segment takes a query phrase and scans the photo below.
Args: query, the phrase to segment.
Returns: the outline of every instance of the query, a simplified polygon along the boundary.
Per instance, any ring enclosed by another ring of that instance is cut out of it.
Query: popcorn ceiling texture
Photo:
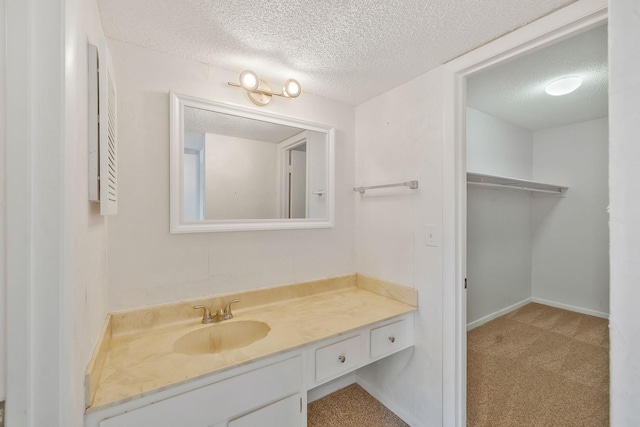
[[[305,129],[271,123],[249,118],[205,110],[197,108],[185,107],[184,120],[186,132],[191,132],[199,134],[210,133],[234,137],[275,143],[279,143],[303,131]]]
[[[467,86],[467,101],[469,106],[525,129],[533,131],[601,118],[608,117],[607,25],[594,29],[476,75],[469,78]],[[577,75],[583,78],[583,83],[574,93],[558,97],[550,96],[545,93],[545,86],[559,77]]]
[[[147,48],[181,56],[232,71],[252,68],[262,78],[276,85],[291,77],[299,80],[303,90],[353,105],[357,105],[499,36],[573,2],[573,0],[491,0],[475,1],[453,0],[443,1],[406,0],[401,2],[328,0],[324,1],[298,0],[267,1],[227,0],[98,0],[103,26],[107,37]]]

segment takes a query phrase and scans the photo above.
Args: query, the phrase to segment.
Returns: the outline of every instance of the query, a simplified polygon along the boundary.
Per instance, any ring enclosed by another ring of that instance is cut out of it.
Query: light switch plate
[[[433,224],[427,224],[426,227],[426,244],[427,246],[438,247],[439,245],[439,233],[438,226]]]

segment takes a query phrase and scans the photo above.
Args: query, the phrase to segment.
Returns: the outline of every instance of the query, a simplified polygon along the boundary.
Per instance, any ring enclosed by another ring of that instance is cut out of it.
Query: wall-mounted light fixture
[[[259,106],[264,106],[269,103],[274,95],[289,98],[295,98],[299,96],[301,92],[301,87],[298,81],[294,79],[289,79],[285,82],[281,93],[273,92],[268,84],[262,80],[259,79],[256,73],[250,70],[243,70],[239,76],[239,83],[232,82],[228,82],[229,85],[236,87],[240,87],[246,90],[249,98],[253,103]]]

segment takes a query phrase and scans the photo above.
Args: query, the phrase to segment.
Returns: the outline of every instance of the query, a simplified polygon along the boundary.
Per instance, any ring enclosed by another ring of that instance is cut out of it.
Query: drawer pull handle
[[[339,363],[344,363],[346,361],[346,357],[344,355],[340,355],[338,358],[338,360],[341,362]]]
[[[395,337],[393,336],[391,336],[388,338],[391,343],[394,343],[395,341]]]

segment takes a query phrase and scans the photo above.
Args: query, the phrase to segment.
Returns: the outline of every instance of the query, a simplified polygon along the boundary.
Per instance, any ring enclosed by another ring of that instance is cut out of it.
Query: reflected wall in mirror
[[[327,126],[171,93],[171,232],[225,231],[333,227],[333,129]]]

